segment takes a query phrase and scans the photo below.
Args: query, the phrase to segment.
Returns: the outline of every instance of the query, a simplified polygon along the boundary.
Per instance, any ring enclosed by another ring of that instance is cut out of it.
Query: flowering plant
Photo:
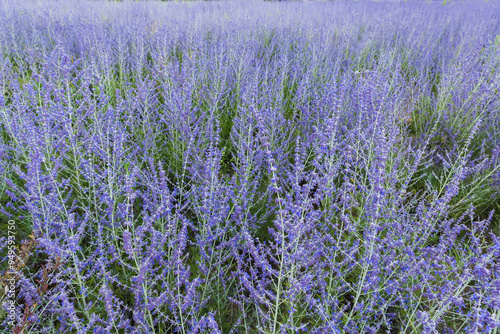
[[[1,305],[0,328],[17,333],[299,333],[500,333],[500,55],[497,44],[500,21],[492,14],[499,9],[496,3],[455,3],[451,6],[423,3],[342,2],[241,4],[237,3],[89,2],[5,1],[0,9],[0,141]],[[7,225],[15,221],[15,241],[10,242]]]

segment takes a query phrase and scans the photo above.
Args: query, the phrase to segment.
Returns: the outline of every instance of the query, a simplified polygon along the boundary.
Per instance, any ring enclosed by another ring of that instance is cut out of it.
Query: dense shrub
[[[420,2],[209,3],[5,1],[0,6],[0,222],[2,228],[1,327],[19,333],[297,333],[499,333],[500,324],[499,202],[500,169],[500,24],[495,3],[456,3],[445,6]],[[15,281],[15,322],[8,319],[8,279]],[[8,258],[8,226],[15,226],[16,259]]]

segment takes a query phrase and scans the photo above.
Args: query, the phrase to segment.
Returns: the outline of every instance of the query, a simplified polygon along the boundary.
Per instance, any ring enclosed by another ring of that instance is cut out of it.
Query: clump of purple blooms
[[[0,209],[2,277],[7,277],[7,221],[16,221],[16,242],[36,239],[36,247],[16,277],[16,320],[13,327],[7,316],[7,295],[0,279],[0,327],[4,332],[29,333],[500,333],[500,25],[498,4],[474,2],[321,2],[247,3],[231,2],[195,3],[3,0],[0,10]]]

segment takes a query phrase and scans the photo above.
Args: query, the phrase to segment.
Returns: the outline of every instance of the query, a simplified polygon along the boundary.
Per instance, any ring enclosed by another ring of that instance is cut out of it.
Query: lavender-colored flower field
[[[0,4],[0,327],[1,333],[500,333],[500,4],[496,2],[343,2],[144,2],[2,0]]]

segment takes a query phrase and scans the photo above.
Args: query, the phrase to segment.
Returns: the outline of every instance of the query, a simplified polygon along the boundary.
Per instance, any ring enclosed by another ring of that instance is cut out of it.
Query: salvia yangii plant
[[[259,3],[216,2],[4,1],[0,6],[0,271],[0,328],[10,333],[500,333],[500,62],[498,4],[491,2],[373,2],[363,1]]]

